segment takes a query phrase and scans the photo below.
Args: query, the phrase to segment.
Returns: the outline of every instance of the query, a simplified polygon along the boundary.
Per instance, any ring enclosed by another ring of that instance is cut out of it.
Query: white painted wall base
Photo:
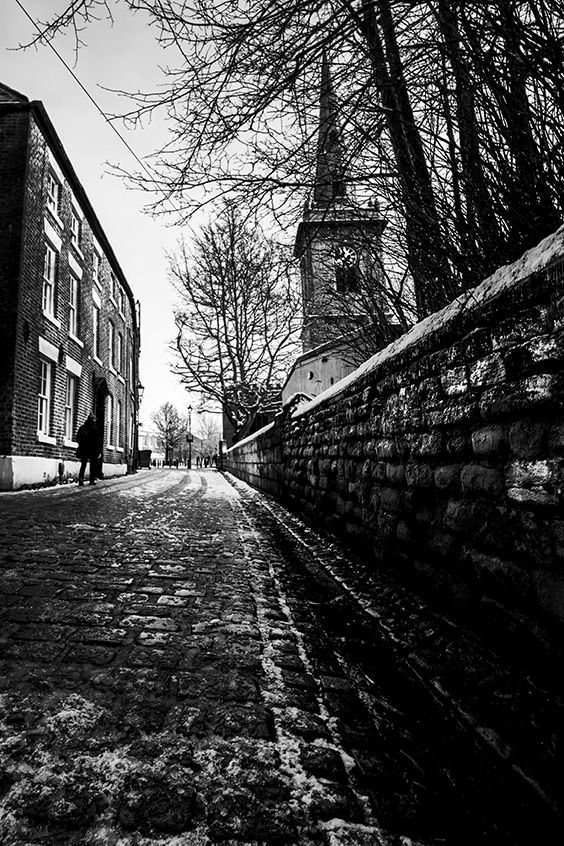
[[[73,459],[62,461],[56,458],[49,458],[26,456],[0,456],[0,491],[16,490],[27,487],[49,486],[62,482],[76,481],[81,463]],[[103,477],[122,476],[127,473],[127,464],[117,464],[103,463]],[[88,470],[86,476],[88,479]]]

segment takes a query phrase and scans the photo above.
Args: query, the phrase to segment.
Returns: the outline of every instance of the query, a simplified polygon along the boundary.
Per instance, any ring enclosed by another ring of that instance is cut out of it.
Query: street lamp
[[[188,433],[186,437],[188,445],[188,456],[187,463],[188,469],[191,469],[192,449],[192,445],[193,439],[191,427],[191,421],[192,407],[190,404],[188,407]]]

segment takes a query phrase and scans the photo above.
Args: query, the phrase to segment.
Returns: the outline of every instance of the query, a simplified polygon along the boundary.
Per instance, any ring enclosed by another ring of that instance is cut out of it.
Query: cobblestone
[[[531,833],[550,831],[552,805],[489,758],[475,736],[513,766],[519,739],[499,728],[515,689],[508,676],[504,699],[491,664],[489,700],[496,699],[497,723],[473,700],[464,725],[456,708],[450,683],[469,654],[477,659],[462,637],[390,585],[373,586],[354,578],[342,552],[274,504],[216,471],[161,471],[104,482],[91,491],[71,485],[49,490],[0,495],[1,678],[0,683],[0,841],[7,846],[101,846],[434,846],[440,844],[513,846],[533,842]],[[468,666],[468,676],[488,698],[482,652],[479,667]],[[502,791],[512,791],[511,811],[502,802]]]

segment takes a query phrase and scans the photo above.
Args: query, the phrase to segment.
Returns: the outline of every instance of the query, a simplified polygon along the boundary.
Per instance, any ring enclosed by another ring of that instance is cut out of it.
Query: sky
[[[192,400],[168,367],[171,357],[168,346],[174,335],[173,307],[176,295],[168,281],[166,252],[174,249],[181,235],[187,232],[143,213],[147,195],[126,187],[120,179],[110,175],[108,163],[119,165],[125,169],[138,170],[138,164],[55,54],[47,47],[17,51],[18,44],[29,42],[35,28],[14,0],[0,0],[0,81],[31,99],[42,101],[109,240],[135,296],[141,303],[141,345],[140,376],[145,389],[140,416],[143,427],[151,428],[151,414],[168,400],[183,414]],[[115,114],[127,107],[124,98],[102,88],[122,90],[154,90],[163,78],[159,66],[167,63],[168,55],[156,43],[154,30],[147,28],[147,15],[129,13],[122,4],[113,5],[114,25],[106,20],[95,21],[82,36],[86,43],[75,62],[73,37],[69,34],[56,40],[55,45],[83,85],[106,114]],[[139,159],[158,148],[167,137],[167,122],[155,120],[145,128],[130,132],[119,123],[118,128]],[[48,18],[50,9],[61,10],[65,0],[19,0],[34,20]]]

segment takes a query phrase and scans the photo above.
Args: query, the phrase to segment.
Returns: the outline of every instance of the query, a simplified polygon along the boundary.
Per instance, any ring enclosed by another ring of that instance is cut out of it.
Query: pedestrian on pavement
[[[79,486],[83,486],[86,466],[90,461],[89,477],[90,477],[89,485],[96,485],[96,470],[98,461],[102,453],[102,447],[100,434],[96,424],[96,419],[94,414],[89,414],[86,420],[79,428],[76,435],[76,440],[78,444],[76,455],[81,461],[78,480]]]

